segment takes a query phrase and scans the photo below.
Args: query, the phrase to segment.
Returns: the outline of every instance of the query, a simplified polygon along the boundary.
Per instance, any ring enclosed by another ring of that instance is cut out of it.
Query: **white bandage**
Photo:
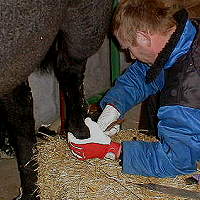
[[[118,120],[120,116],[120,114],[117,109],[116,109],[112,106],[111,105],[107,105],[104,109],[99,118],[98,119],[97,123],[98,123],[100,127],[104,132],[104,134],[109,135],[107,136],[111,136],[117,133],[120,129],[120,125],[117,124],[113,126],[110,130],[106,131],[106,130],[110,124]]]

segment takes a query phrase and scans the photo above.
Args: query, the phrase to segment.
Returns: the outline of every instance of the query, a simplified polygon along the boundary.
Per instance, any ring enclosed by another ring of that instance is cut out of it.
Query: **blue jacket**
[[[200,110],[194,108],[178,105],[171,106],[161,106],[158,111],[158,116],[159,120],[158,127],[158,135],[161,141],[157,142],[131,141],[123,141],[123,172],[125,173],[159,177],[172,177],[178,175],[191,173],[196,171],[196,162],[200,160]],[[185,54],[189,51],[197,31],[193,24],[188,20],[179,41],[170,56],[168,61],[161,72],[153,82],[149,83],[145,83],[147,71],[149,70],[149,66],[141,62],[137,61],[128,68],[125,73],[118,78],[114,87],[110,89],[101,102],[102,109],[107,104],[113,104],[121,114],[123,116],[129,109],[145,100],[149,96],[155,94],[163,89],[165,81],[164,70],[172,67],[179,57]]]

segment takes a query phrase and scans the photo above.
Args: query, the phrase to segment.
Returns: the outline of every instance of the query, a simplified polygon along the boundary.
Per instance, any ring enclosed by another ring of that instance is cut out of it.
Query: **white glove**
[[[90,132],[90,138],[86,139],[84,139],[80,140],[73,136],[73,134],[69,132],[68,135],[68,142],[72,142],[78,144],[86,144],[91,143],[106,144],[110,144],[111,140],[110,137],[109,137],[106,135],[104,133],[97,123],[91,120],[89,117],[85,119],[85,123],[88,128],[89,128]]]
[[[85,123],[88,127],[90,131],[90,138],[86,139],[76,139],[73,135],[73,134],[69,132],[68,135],[68,139],[69,147],[71,150],[73,155],[77,157],[79,160],[83,160],[95,158],[99,158],[101,159],[108,158],[113,160],[119,158],[121,151],[122,146],[120,143],[112,142],[110,137],[104,134],[104,132],[102,131],[97,123],[91,120],[91,118],[85,118]]]
[[[114,125],[110,130],[106,130],[109,126],[112,123],[118,120],[120,116],[120,114],[113,106],[109,105],[107,105],[104,109],[100,116],[99,117],[97,122],[99,126],[104,132],[105,135],[111,136],[117,133],[120,129],[120,125],[118,124]]]

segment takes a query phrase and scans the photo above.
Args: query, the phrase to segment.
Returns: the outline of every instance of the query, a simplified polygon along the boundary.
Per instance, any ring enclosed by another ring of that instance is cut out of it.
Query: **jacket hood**
[[[177,27],[175,31],[172,35],[167,43],[161,52],[159,53],[157,58],[154,63],[150,68],[150,69],[147,74],[146,78],[146,82],[149,83],[153,81],[160,73],[163,68],[166,69],[172,66],[175,61],[182,55],[186,53],[189,50],[194,38],[196,33],[196,29],[195,28],[190,20],[188,20],[188,15],[187,11],[184,9],[179,11],[174,15],[174,17],[177,22]]]
[[[188,52],[192,44],[197,31],[196,30],[196,29],[190,20],[188,20],[185,27],[180,39],[178,43],[175,48],[171,54],[169,59],[165,65],[164,64],[164,69],[168,69],[169,68],[174,64],[177,59]]]

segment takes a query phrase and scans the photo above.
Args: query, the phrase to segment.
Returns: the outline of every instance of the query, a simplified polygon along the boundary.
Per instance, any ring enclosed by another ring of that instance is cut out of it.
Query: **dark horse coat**
[[[16,154],[23,192],[22,198],[27,200],[36,199],[36,194],[30,195],[36,190],[35,184],[37,180],[37,174],[32,170],[38,165],[33,161],[26,165],[31,159],[33,155],[33,148],[36,142],[35,131],[35,127],[33,115],[33,101],[31,92],[27,80],[28,76],[38,67],[50,64],[54,67],[54,71],[59,83],[60,87],[64,94],[66,105],[66,112],[70,114],[65,124],[67,129],[71,131],[79,138],[87,138],[89,133],[88,129],[84,125],[83,120],[86,115],[86,111],[84,110],[83,81],[86,62],[88,57],[94,54],[101,46],[108,28],[112,11],[112,0],[1,0],[0,5],[0,103],[0,123],[7,126],[0,127],[0,131],[8,134],[10,142],[13,146]]]

